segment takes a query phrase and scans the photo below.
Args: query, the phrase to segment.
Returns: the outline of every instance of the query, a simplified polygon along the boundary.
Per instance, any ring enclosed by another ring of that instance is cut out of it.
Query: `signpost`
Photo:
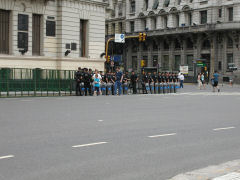
[[[115,43],[125,43],[125,34],[115,34]]]

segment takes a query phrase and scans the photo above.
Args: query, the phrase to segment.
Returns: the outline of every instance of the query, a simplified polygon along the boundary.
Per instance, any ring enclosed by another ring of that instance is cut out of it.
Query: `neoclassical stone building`
[[[34,68],[55,69],[74,70],[79,66],[93,68],[104,69],[104,59],[100,58],[100,54],[104,52],[105,38],[105,9],[107,4],[100,0],[93,0],[89,1],[85,0],[0,0],[0,68]]]
[[[233,74],[229,72],[228,63],[234,63],[240,69],[240,0],[127,0],[125,1],[117,0],[112,4],[115,4],[115,10],[109,10],[109,15],[106,21],[107,36],[120,32],[119,22],[124,22],[122,32],[126,32],[126,35],[136,35],[140,32],[147,32],[147,42],[138,42],[138,39],[130,39],[122,46],[123,50],[125,69],[133,69],[139,71],[141,67],[140,60],[146,60],[147,67],[159,66],[161,71],[178,71],[180,65],[189,65],[189,76],[193,76],[195,67],[194,62],[199,59],[205,59],[209,73],[218,70],[223,76]],[[121,4],[123,13],[122,18],[118,16],[119,4]],[[239,70],[233,73],[235,76],[239,76]],[[114,46],[120,46],[116,44]]]

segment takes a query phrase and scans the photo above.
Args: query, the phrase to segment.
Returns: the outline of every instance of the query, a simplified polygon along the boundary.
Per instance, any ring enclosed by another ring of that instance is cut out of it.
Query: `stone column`
[[[158,44],[158,63],[161,68],[162,68],[162,64],[163,52],[163,41],[160,40],[162,39],[159,39]]]
[[[169,39],[169,71],[172,71],[173,67],[173,62],[174,54],[173,56],[174,48],[174,40],[173,39]]]
[[[142,55],[143,47],[142,43],[138,43],[138,49],[137,53],[138,65],[138,73],[142,72],[141,71],[141,65]]]
[[[187,61],[185,60],[186,58],[186,49],[187,51],[186,42],[186,38],[181,38],[182,41],[181,44],[182,42],[181,47],[181,65],[185,64],[183,63]]]
[[[153,65],[152,57],[153,47],[153,42],[152,41],[154,40],[150,39],[147,43],[148,49],[148,54],[147,52],[148,56],[148,67],[152,67]]]
[[[216,61],[215,53],[216,55],[216,35],[212,34],[210,37],[211,43],[211,52],[210,67],[210,79],[214,73],[215,69]]]

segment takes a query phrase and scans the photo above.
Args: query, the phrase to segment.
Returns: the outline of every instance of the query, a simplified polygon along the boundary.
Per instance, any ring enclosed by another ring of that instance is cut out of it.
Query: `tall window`
[[[178,71],[180,67],[181,61],[181,56],[179,55],[175,55],[175,60],[173,65],[173,69],[174,71]]]
[[[233,63],[233,54],[227,54],[227,69],[229,66],[228,65],[229,63]]]
[[[138,64],[137,60],[137,56],[132,56],[132,67],[133,71],[136,71],[137,69]]]
[[[56,25],[55,18],[53,17],[48,17],[48,20],[46,22],[46,36],[48,36],[55,37],[56,35]]]
[[[178,5],[182,4],[181,3],[181,0],[178,0]]]
[[[202,24],[206,24],[207,22],[207,11],[206,10],[204,11],[200,11],[200,23]]]
[[[33,14],[32,21],[32,54],[38,56],[40,56],[40,52],[41,38],[41,15],[35,14]]]
[[[228,19],[229,21],[233,21],[233,7],[229,7],[231,8],[228,8]]]
[[[87,27],[88,21],[86,20],[82,20],[81,18],[80,23],[80,57],[86,57],[87,55],[87,49],[86,51],[87,45]]]
[[[115,23],[113,23],[112,26],[112,34],[115,34]]]
[[[119,22],[118,27],[119,31],[117,32],[122,33],[123,31],[122,22]]]
[[[0,54],[9,54],[9,21],[10,11],[0,10]]]
[[[130,24],[130,31],[133,32],[135,31],[134,22],[135,21],[131,21]]]
[[[169,55],[164,55],[163,57],[162,66],[162,70],[167,71],[165,70],[169,70]]]
[[[142,28],[143,26],[142,30],[144,31],[146,29],[146,25],[147,25],[146,19],[143,19],[142,22]]]
[[[108,23],[105,27],[105,34],[108,35],[109,28]]]
[[[218,17],[221,18],[222,16],[222,9],[218,9]]]
[[[167,28],[168,26],[168,17],[166,16],[164,16],[164,23],[163,21],[164,25],[164,28]]]
[[[18,48],[21,49],[25,50],[26,52],[28,49],[28,30],[29,16],[24,14],[18,14]]]
[[[233,48],[233,42],[232,38],[228,37],[227,40],[227,48]]]
[[[158,29],[157,28],[157,21],[156,17],[153,17],[152,20],[152,30]]]
[[[158,57],[159,56],[155,55],[153,57],[153,62],[152,63],[153,67],[157,67],[158,63]]]
[[[187,62],[186,62],[188,66],[189,70],[189,71],[193,71],[193,55],[187,55]]]
[[[188,13],[188,25],[191,26],[192,24],[192,13]]]
[[[135,11],[135,0],[130,0],[130,13],[134,13]]]
[[[179,21],[180,19],[179,14],[176,14],[175,17],[175,27],[179,27]]]
[[[146,0],[144,1],[145,5],[145,8],[143,9],[147,10],[148,8],[148,0]]]
[[[118,7],[119,7],[118,16],[120,16],[120,18],[123,14],[123,12],[122,3],[120,3]]]

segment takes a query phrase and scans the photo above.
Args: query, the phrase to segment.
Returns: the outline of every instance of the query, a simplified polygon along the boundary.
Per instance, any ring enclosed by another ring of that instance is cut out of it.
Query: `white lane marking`
[[[75,145],[71,147],[75,148],[84,147],[91,146],[105,144],[109,142],[98,142],[96,143],[85,144],[79,145]]]
[[[3,159],[13,158],[15,156],[13,155],[10,155],[6,156],[2,156],[1,155],[0,160]]]
[[[223,128],[219,128],[213,129],[213,131],[217,131],[224,130],[234,129],[236,127],[227,127]]]
[[[98,120],[98,122],[103,122],[103,120]]]
[[[176,133],[173,133],[169,134],[163,134],[159,135],[147,136],[150,138],[165,137],[166,136],[172,136],[176,135]]]

